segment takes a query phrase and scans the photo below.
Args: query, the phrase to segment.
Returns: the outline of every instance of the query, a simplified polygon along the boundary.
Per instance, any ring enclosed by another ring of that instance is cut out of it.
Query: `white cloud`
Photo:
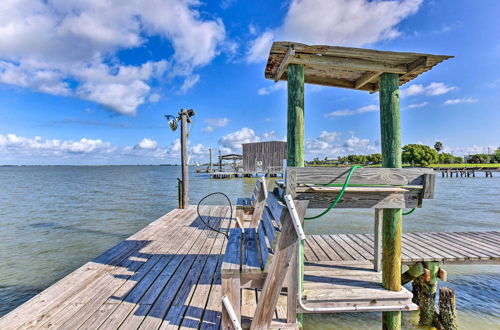
[[[370,141],[369,139],[362,139],[358,137],[354,136],[352,136],[346,140],[345,141],[343,145],[345,147],[349,149],[364,147],[368,146],[368,145]]]
[[[223,127],[227,126],[230,122],[230,121],[228,118],[224,117],[222,118],[208,118],[204,119],[204,122],[212,126],[220,128]]]
[[[411,109],[424,107],[430,104],[428,103],[430,102],[420,102],[422,103],[412,104],[408,105],[405,109]]]
[[[275,83],[267,87],[265,87],[258,89],[258,95],[267,95],[273,93],[277,91],[286,89],[287,86],[285,82],[284,81],[280,81],[280,82]]]
[[[225,150],[230,150],[233,152],[237,150],[241,150],[242,146],[240,146],[244,143],[258,142],[261,140],[259,136],[256,135],[253,129],[247,127],[243,127],[243,128],[237,131],[231,133],[227,135],[223,136],[219,139],[219,144],[224,148],[228,148]]]
[[[152,103],[156,103],[157,102],[161,99],[161,95],[157,93],[153,93],[148,97],[148,101]]]
[[[277,134],[274,130],[270,130],[272,131],[262,133],[261,136],[262,140],[268,140],[266,141],[272,140],[276,140],[277,138]]]
[[[394,38],[401,34],[397,27],[399,23],[407,17],[417,12],[423,0],[381,1],[355,0],[291,0],[283,25],[271,31],[264,32],[251,43],[247,53],[246,60],[251,63],[262,61],[266,59],[273,40],[291,40],[308,44],[318,44],[339,45],[360,46]],[[329,19],[321,19],[326,15]]]
[[[324,142],[331,143],[335,142],[339,137],[342,134],[338,132],[334,132],[322,131],[317,139]]]
[[[354,110],[348,109],[344,109],[338,110],[325,114],[325,118],[335,117],[344,116],[349,116],[363,113],[377,111],[379,110],[379,106],[375,105],[367,105]]]
[[[212,126],[208,126],[203,128],[202,129],[201,131],[205,133],[210,133],[214,131],[215,130]]]
[[[477,103],[479,100],[477,98],[467,97],[469,98],[452,99],[446,100],[443,104],[450,105],[464,103]]]
[[[144,139],[140,141],[136,146],[142,149],[156,149],[158,145],[159,144],[155,141],[148,138],[144,138]]]
[[[200,78],[200,76],[198,75],[191,75],[185,79],[179,90],[179,94],[184,94],[195,85],[199,82]]]
[[[419,84],[414,84],[400,91],[400,97],[404,97],[420,95],[424,95],[433,96],[445,94],[449,92],[457,89],[457,87],[452,86],[448,86],[441,82],[433,82],[426,86]]]
[[[122,114],[133,115],[138,107],[147,101],[151,93],[151,85],[155,79],[163,78],[167,68],[170,77],[179,76],[185,80],[179,91],[184,92],[199,81],[200,77],[192,72],[197,68],[207,64],[218,54],[225,43],[225,27],[221,20],[216,18],[204,19],[197,8],[202,4],[195,0],[154,0],[145,2],[136,0],[82,1],[70,0],[34,1],[2,1],[0,13],[0,82],[28,88],[41,92],[58,95],[70,95],[96,102]],[[121,50],[141,47],[152,36],[159,36],[169,41],[172,46],[173,54],[165,54],[164,59],[157,62],[146,62],[138,65],[124,66],[116,55]],[[109,96],[114,93],[118,93],[110,101]],[[152,101],[158,97],[152,96]]]
[[[208,118],[204,119],[204,122],[208,124],[208,126],[203,128],[201,132],[208,133],[213,132],[215,129],[224,127],[228,125],[230,121],[229,119],[224,117],[225,118]]]
[[[335,158],[339,156],[343,156],[349,154],[368,154],[376,152],[381,148],[376,141],[371,141],[368,139],[355,136],[353,131],[346,139],[341,139],[343,134],[339,132],[334,132],[322,131],[317,138],[307,138],[305,141],[305,149],[306,159],[312,159],[316,157],[322,158],[326,157],[331,158]]]
[[[257,63],[262,61],[266,59],[268,55],[273,41],[274,35],[272,32],[267,31],[261,35],[251,42],[250,46],[247,52],[245,60],[249,63]]]
[[[117,146],[100,139],[83,138],[76,140],[45,139],[39,136],[32,138],[24,137],[13,134],[0,135],[0,153],[2,164],[15,163],[40,164],[111,164],[130,163],[135,164],[171,162],[169,163],[180,163],[180,139],[173,140],[170,147],[160,147],[157,142],[151,139],[145,138],[140,141],[134,146]],[[189,147],[189,152],[192,159],[205,160],[208,154],[208,148],[201,144],[197,144]]]

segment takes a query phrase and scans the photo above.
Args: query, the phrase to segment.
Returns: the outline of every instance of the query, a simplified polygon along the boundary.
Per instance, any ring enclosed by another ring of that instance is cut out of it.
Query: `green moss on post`
[[[385,73],[380,76],[379,81],[380,114],[381,128],[382,167],[391,168],[401,168],[402,164],[401,151],[400,115],[399,94],[399,75],[390,73]],[[402,209],[383,209],[383,216],[382,241],[382,284],[387,290],[398,291],[401,289],[401,245],[402,223]],[[382,319],[382,325],[383,329],[400,329],[401,325],[401,312],[383,312]]]
[[[433,326],[435,314],[436,314],[435,301],[436,294],[437,288],[437,283],[439,267],[439,263],[431,261],[429,262],[424,262],[424,266],[430,271],[430,278],[429,282],[424,282],[421,288],[421,292],[419,296],[419,324],[423,326]]]
[[[304,65],[289,64],[287,70],[288,101],[287,124],[287,166],[294,167],[304,167]],[[304,273],[304,246],[302,241],[300,248],[300,264],[302,277]],[[301,329],[303,326],[303,315],[298,313],[298,324]],[[302,289],[303,287],[303,276],[302,278]]]

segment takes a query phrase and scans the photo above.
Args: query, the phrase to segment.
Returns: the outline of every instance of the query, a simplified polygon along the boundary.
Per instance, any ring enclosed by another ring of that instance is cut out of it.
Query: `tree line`
[[[432,164],[453,164],[472,163],[476,164],[481,163],[500,163],[500,147],[492,154],[477,154],[469,155],[465,160],[463,157],[455,156],[450,153],[440,152],[444,149],[442,142],[438,141],[434,144],[434,148],[421,144],[411,144],[405,145],[402,149],[402,157],[403,163],[415,166],[428,166]],[[311,161],[307,162],[307,165],[350,165],[354,164],[371,165],[377,165],[382,163],[382,156],[379,152],[369,155],[350,155],[339,157],[336,159],[323,159],[315,158]]]

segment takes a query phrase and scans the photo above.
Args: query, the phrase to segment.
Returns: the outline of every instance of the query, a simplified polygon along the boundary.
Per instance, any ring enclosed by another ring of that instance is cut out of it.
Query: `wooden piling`
[[[304,65],[290,64],[287,69],[288,106],[287,115],[287,166],[294,167],[304,167]],[[304,287],[303,283],[304,265],[304,244],[303,240],[300,244],[300,248],[299,252],[300,256],[300,264],[302,276],[302,288]],[[300,327],[302,327],[303,321],[302,313],[296,317]]]
[[[456,300],[455,293],[452,289],[444,287],[439,288],[439,321],[442,329],[449,330],[454,330],[458,329],[457,321],[456,304]]]
[[[380,118],[381,126],[382,167],[393,168],[402,168],[401,145],[400,118],[399,89],[399,75],[392,73],[383,73],[379,79]],[[402,223],[402,209],[384,209],[383,214],[382,245],[382,283],[385,288],[392,291],[399,291],[401,288],[401,245]],[[382,329],[400,329],[401,325],[401,312],[382,312]]]
[[[435,299],[437,288],[437,283],[439,268],[439,262],[430,261],[428,262],[424,262],[424,266],[430,271],[430,278],[428,282],[424,282],[420,289],[421,289],[419,296],[419,324],[423,326],[432,326],[436,311],[435,304]]]
[[[424,274],[424,268],[422,263],[417,263],[413,265],[406,271],[406,272],[402,274],[401,279],[401,285],[408,283],[418,277]]]
[[[213,166],[212,163],[212,150],[213,149],[209,148],[209,168],[210,178],[212,178],[211,174],[212,174],[213,171],[212,166]]]

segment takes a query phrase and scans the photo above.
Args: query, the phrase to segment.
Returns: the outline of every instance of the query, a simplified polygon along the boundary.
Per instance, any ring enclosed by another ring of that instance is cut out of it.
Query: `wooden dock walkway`
[[[220,267],[226,244],[226,236],[206,229],[198,217],[194,206],[186,210],[174,210],[70,274],[0,319],[0,329],[188,329],[219,329],[221,320],[221,288]],[[308,236],[305,251],[305,290],[322,288],[323,282],[330,288],[336,287],[344,292],[352,286],[367,290],[360,285],[360,280],[370,282],[373,287],[379,289],[380,273],[374,273],[370,268],[373,257],[373,239],[371,235],[314,235]],[[478,233],[419,233],[405,234],[403,240],[403,262],[408,264],[416,261],[435,260],[447,263],[498,263],[500,258],[500,232],[482,232]],[[260,291],[253,289],[242,289],[242,316],[249,318],[254,314]],[[277,328],[286,321],[286,296],[282,295],[276,308],[274,324]],[[222,222],[222,227],[226,228],[236,222],[228,219],[211,219]],[[418,243],[424,240],[430,243],[426,250],[418,249]],[[345,269],[348,273],[340,271],[330,271],[332,267]],[[310,294],[306,299],[313,304],[313,298]],[[366,271],[361,278],[359,271]],[[216,210],[221,206],[210,206]]]
[[[402,263],[407,265],[427,261],[436,261],[445,264],[500,264],[500,231],[485,231],[483,232],[424,232],[404,233],[402,237]],[[368,234],[339,234],[335,235],[308,235],[306,241],[305,252],[305,260],[311,262],[362,261],[374,262],[374,235]]]
[[[174,329],[219,329],[221,318],[221,291],[220,266],[225,249],[226,240],[225,236],[206,229],[197,215],[195,206],[185,210],[176,209],[155,221],[145,228],[84,265],[0,319],[0,329]],[[252,315],[258,298],[258,291],[244,289],[242,314],[248,317]],[[286,297],[282,296],[276,311],[276,321],[286,318]],[[210,224],[214,221],[223,221],[222,228],[236,223],[227,219],[211,219]],[[221,213],[211,209],[210,214]]]

